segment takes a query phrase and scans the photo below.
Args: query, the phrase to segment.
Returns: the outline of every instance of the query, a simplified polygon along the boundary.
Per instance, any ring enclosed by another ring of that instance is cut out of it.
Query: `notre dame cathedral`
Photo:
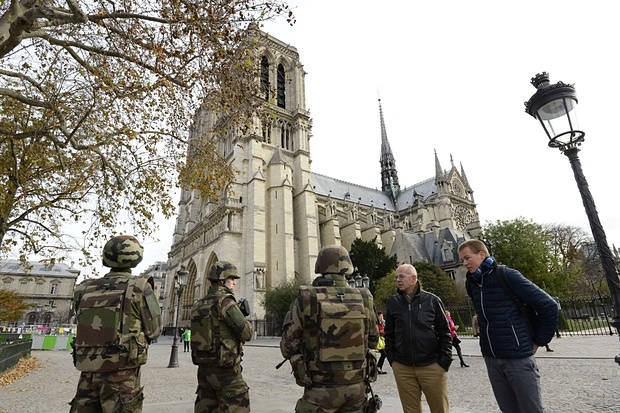
[[[304,71],[296,48],[264,33],[260,41],[260,81],[272,123],[261,125],[254,134],[222,137],[217,148],[239,173],[228,197],[215,204],[194,191],[182,190],[178,215],[168,262],[167,303],[174,303],[173,275],[183,264],[190,273],[188,285],[182,290],[179,325],[188,324],[192,303],[207,292],[210,283],[206,277],[214,261],[226,260],[236,265],[242,278],[237,283],[236,297],[248,299],[255,318],[263,318],[264,311],[260,304],[266,288],[294,280],[308,285],[314,277],[315,258],[322,245],[340,244],[349,250],[356,237],[368,241],[375,240],[388,254],[397,255],[399,263],[430,262],[441,267],[460,284],[464,284],[465,270],[460,265],[457,249],[459,243],[479,235],[480,223],[471,188],[462,166],[458,169],[450,158],[450,169],[443,169],[436,154],[434,175],[412,186],[401,186],[387,134],[380,101],[378,109],[381,136],[377,136],[377,150],[380,145],[381,191],[315,173],[311,169],[312,153],[310,143],[312,123],[305,101]],[[199,136],[208,133],[216,118],[214,114],[203,111],[189,133]],[[167,305],[167,321],[172,320],[174,305]],[[332,139],[328,136],[318,136],[313,139]]]

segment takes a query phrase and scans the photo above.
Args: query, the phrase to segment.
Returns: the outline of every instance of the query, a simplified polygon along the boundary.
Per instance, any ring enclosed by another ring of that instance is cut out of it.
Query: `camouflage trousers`
[[[198,377],[198,387],[196,392],[195,413],[245,413],[250,412],[249,388],[241,375],[242,368],[240,364],[226,368],[213,365],[200,364],[198,368],[197,379]]]
[[[331,387],[317,386],[306,387],[302,398],[298,400],[295,409],[295,413],[362,413],[366,403],[366,386],[364,382],[354,383],[356,384],[344,385],[340,385]]]
[[[70,413],[141,413],[144,396],[140,384],[140,367],[131,369],[102,373],[82,372],[79,379],[76,394],[71,403]]]

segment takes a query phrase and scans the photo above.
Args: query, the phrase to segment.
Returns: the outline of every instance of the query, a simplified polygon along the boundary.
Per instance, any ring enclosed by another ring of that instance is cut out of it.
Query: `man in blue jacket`
[[[558,310],[555,301],[544,291],[527,279],[517,270],[506,267],[505,274],[517,297],[524,303],[535,308],[537,315],[533,336],[527,320],[516,303],[502,285],[498,277],[497,262],[489,253],[485,244],[479,240],[469,240],[459,245],[459,256],[468,271],[467,279],[471,287],[472,298],[477,312],[480,329],[480,346],[495,397],[500,409],[504,413],[535,413],[544,412],[541,398],[540,375],[534,355],[539,347],[547,345],[553,338],[558,317]]]

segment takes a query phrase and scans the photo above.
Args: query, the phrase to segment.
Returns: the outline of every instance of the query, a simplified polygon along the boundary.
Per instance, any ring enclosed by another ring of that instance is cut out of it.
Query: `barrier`
[[[70,344],[74,336],[66,335],[32,335],[32,350],[71,350],[71,346]]]
[[[20,358],[25,357],[30,355],[32,342],[31,340],[22,340],[10,344],[6,344],[0,345],[0,373],[17,364]]]

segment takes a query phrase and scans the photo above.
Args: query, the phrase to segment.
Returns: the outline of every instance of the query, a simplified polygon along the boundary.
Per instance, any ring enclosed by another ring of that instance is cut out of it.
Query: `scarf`
[[[488,256],[481,264],[479,268],[473,273],[470,273],[471,280],[476,283],[480,284],[482,280],[482,275],[487,273],[491,270],[496,266],[496,261],[492,256]]]

